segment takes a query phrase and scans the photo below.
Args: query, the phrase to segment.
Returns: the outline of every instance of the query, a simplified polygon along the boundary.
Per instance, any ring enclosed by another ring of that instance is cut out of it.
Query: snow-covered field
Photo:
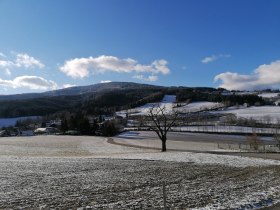
[[[217,133],[242,133],[247,134],[247,133],[266,134],[272,134],[276,133],[276,129],[274,128],[260,128],[241,126],[224,126],[220,125],[210,126],[205,125],[207,126],[201,125],[203,126],[186,126],[176,127],[172,128],[173,131],[186,132],[198,132]]]
[[[140,115],[147,115],[150,109],[154,107],[165,107],[166,111],[166,113],[172,113],[172,111],[178,111],[182,113],[187,113],[200,111],[212,109],[217,108],[222,106],[222,104],[221,103],[207,102],[208,101],[195,102],[187,104],[181,104],[180,108],[175,106],[177,106],[176,101],[176,96],[174,95],[165,95],[161,102],[157,103],[149,103],[139,107],[132,109],[120,111],[116,113],[118,115],[124,117],[128,114],[131,116]]]
[[[165,95],[163,99],[160,103],[149,103],[137,108],[126,110],[120,111],[116,114],[125,117],[127,113],[131,116],[136,115],[147,115],[149,110],[153,107],[157,107],[157,106],[161,107],[165,106],[167,114],[173,111],[178,111],[182,113],[188,113],[207,110],[223,107],[222,103],[206,102],[208,101],[195,102],[187,104],[181,104],[182,106],[176,108],[176,95]],[[241,106],[239,107],[231,107],[226,110],[222,111],[213,111],[212,113],[228,114],[229,113],[235,114],[237,117],[241,117],[249,119],[251,118],[256,120],[277,123],[280,119],[280,106],[269,106],[245,107]],[[276,97],[277,93],[265,93],[260,95],[263,97]]]
[[[48,136],[36,136],[34,137],[20,137],[0,138],[0,209],[48,209],[52,208],[65,209],[69,208],[75,209],[162,209],[163,204],[162,197],[162,183],[166,182],[167,204],[169,208],[186,209],[247,209],[251,206],[255,208],[270,205],[280,200],[279,188],[280,184],[280,161],[209,154],[202,154],[186,152],[170,152],[162,153],[157,150],[149,150],[126,147],[110,144],[104,138],[98,137]]]
[[[132,109],[120,111],[116,113],[117,115],[125,117],[127,113],[131,116],[138,115],[147,115],[150,109],[154,107],[165,107],[166,114],[167,113],[171,113],[173,110],[174,104],[176,101],[176,96],[174,95],[165,95],[161,102],[157,103],[149,103],[139,107]]]
[[[195,112],[206,110],[218,108],[222,106],[222,104],[220,103],[209,102],[205,101],[200,101],[202,102],[196,102],[190,103],[181,107],[175,109],[178,110],[180,112],[186,113]]]
[[[53,136],[48,136],[18,137],[4,137],[0,138],[0,155],[3,157],[17,156],[18,157],[26,156],[31,157],[80,157],[108,158],[131,159],[137,159],[158,160],[182,162],[193,162],[197,164],[211,163],[215,164],[228,165],[236,167],[258,166],[271,165],[280,165],[280,161],[256,159],[250,158],[243,158],[228,156],[223,156],[207,154],[202,154],[179,152],[162,153],[157,150],[151,150],[153,151],[142,149],[125,147],[108,143],[106,138],[100,137],[81,136],[77,137],[73,136]]]
[[[238,117],[241,117],[249,119],[251,118],[257,120],[267,123],[265,122],[274,123],[278,123],[276,122],[280,121],[280,106],[256,106],[258,107],[253,107],[243,108],[245,107],[240,108],[232,107],[227,110],[214,112],[212,113],[222,113],[220,114],[230,113],[234,114]]]
[[[265,98],[274,98],[279,96],[279,93],[260,93],[262,94],[258,94],[258,96]]]

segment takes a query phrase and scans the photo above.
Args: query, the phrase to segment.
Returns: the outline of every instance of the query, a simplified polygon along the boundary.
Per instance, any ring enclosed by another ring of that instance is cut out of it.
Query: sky
[[[34,92],[41,92],[74,86],[88,85],[110,81],[133,82],[167,86],[208,87],[221,87],[231,90],[254,90],[268,88],[280,88],[280,0],[274,0],[24,0],[0,0],[0,95]]]

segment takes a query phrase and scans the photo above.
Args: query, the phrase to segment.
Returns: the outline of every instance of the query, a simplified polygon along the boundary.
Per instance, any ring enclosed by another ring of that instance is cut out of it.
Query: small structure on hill
[[[53,127],[48,127],[44,128],[38,128],[34,130],[34,134],[37,135],[45,135],[54,134],[58,133],[58,129]]]

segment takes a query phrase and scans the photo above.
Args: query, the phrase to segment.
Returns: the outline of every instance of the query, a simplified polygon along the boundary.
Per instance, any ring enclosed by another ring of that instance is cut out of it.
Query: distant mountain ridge
[[[160,89],[165,87],[146,84],[135,83],[129,82],[111,82],[109,83],[101,83],[85,86],[77,86],[61,89],[39,93],[25,93],[21,94],[5,95],[0,95],[0,101],[11,100],[21,100],[39,98],[47,97],[64,96],[70,96],[88,94],[100,92],[105,92],[115,90],[136,89],[141,89],[158,88]]]
[[[4,95],[0,96],[0,117],[5,118],[27,116],[43,116],[60,112],[82,112],[90,115],[95,114],[112,113],[121,107],[126,108],[133,106],[160,99],[162,97],[162,93],[168,88],[166,87],[126,82],[111,82],[109,83],[103,83],[86,86],[79,86],[40,93],[31,93],[11,95]]]
[[[265,103],[263,99],[256,95],[238,95],[233,94],[229,95],[225,95],[221,94],[223,90],[207,87],[177,87],[173,86],[169,87],[135,83],[129,82],[112,82],[108,83],[103,83],[85,86],[79,86],[40,93],[32,93],[0,96],[0,117],[5,118],[28,116],[45,116],[54,114],[77,113],[81,113],[86,116],[89,115],[93,115],[112,114],[120,110],[125,110],[141,106],[147,104],[161,101],[164,95],[176,95],[176,102],[204,101],[217,102],[222,102],[229,105],[243,104],[247,103],[251,105],[257,104],[261,105]]]

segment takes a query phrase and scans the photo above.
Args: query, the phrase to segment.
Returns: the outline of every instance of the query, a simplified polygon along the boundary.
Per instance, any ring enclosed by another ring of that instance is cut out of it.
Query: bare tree
[[[161,141],[162,141],[162,152],[166,151],[166,146],[167,134],[170,130],[171,128],[174,124],[178,116],[178,113],[173,111],[171,112],[173,113],[168,113],[166,106],[160,106],[159,104],[156,106],[154,106],[148,110],[148,116],[152,122],[153,123],[149,124],[149,128],[156,132],[156,133]]]
[[[256,152],[259,148],[259,147],[261,144],[262,143],[256,132],[253,132],[251,135],[247,136],[247,141],[250,146],[250,150],[252,147]]]

